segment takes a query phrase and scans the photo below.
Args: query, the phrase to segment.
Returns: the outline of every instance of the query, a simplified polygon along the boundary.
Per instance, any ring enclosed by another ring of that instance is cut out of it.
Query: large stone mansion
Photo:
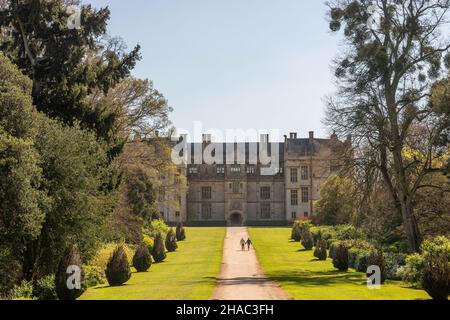
[[[179,196],[179,208],[174,213],[167,209],[161,210],[165,220],[172,224],[181,222],[192,225],[239,225],[243,224],[254,225],[264,225],[285,224],[293,220],[314,215],[313,203],[318,199],[321,185],[338,167],[339,163],[336,148],[345,144],[339,141],[335,133],[328,139],[319,139],[314,136],[314,132],[310,132],[308,138],[298,138],[296,132],[284,137],[285,141],[275,145],[279,150],[279,157],[278,166],[272,175],[261,174],[265,167],[261,163],[260,158],[255,161],[251,161],[250,152],[254,150],[260,150],[262,143],[269,146],[268,154],[270,155],[273,144],[267,144],[269,136],[261,136],[261,143],[245,143],[223,144],[224,164],[207,164],[203,162],[199,164],[186,164],[179,167],[179,172],[186,175],[187,181],[187,192]],[[203,135],[203,143],[187,143],[188,157],[193,160],[194,149],[204,150],[211,142],[211,136]],[[236,162],[238,152],[229,153],[230,149],[235,151],[244,149],[245,161]]]

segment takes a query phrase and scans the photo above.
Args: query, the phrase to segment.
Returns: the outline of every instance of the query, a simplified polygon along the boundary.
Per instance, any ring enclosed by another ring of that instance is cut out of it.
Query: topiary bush
[[[136,252],[133,257],[133,265],[135,269],[139,272],[146,272],[151,266],[152,261],[150,253],[146,244],[142,244],[137,248]]]
[[[303,247],[307,250],[312,250],[314,243],[313,237],[309,229],[302,232],[301,243]]]
[[[339,241],[336,241],[332,242],[329,246],[329,255],[331,259],[334,259],[336,255],[337,247],[342,243]]]
[[[161,234],[157,234],[154,240],[154,247],[152,253],[153,258],[156,263],[158,263],[164,261],[166,257],[164,242],[163,238]]]
[[[173,229],[170,229],[170,230],[166,236],[165,243],[166,248],[168,252],[175,252],[178,247],[177,242],[176,235]]]
[[[182,224],[183,223],[178,223],[176,229],[176,237],[177,241],[184,241],[186,238],[186,234],[185,229]]]
[[[368,261],[369,252],[365,250],[361,249],[359,250],[358,251],[355,259],[354,266],[355,270],[359,272],[364,272],[364,274],[367,270],[368,266],[367,259]]]
[[[339,244],[336,249],[335,257],[333,259],[333,263],[334,267],[341,271],[347,271],[349,266],[348,261],[348,251],[347,247],[343,244]]]
[[[326,241],[324,240],[319,240],[316,245],[315,251],[314,252],[314,256],[320,260],[322,260],[323,261],[327,259],[327,254]]]
[[[106,268],[105,272],[106,278],[110,286],[118,286],[122,285],[128,281],[131,277],[131,271],[130,266],[127,255],[123,247],[120,244],[113,253],[108,262]]]
[[[386,275],[386,267],[383,253],[381,249],[374,249],[376,250],[371,250],[368,256],[367,261],[367,267],[372,266],[377,266],[380,268],[381,274],[381,284],[384,284],[386,280],[387,276]],[[368,277],[370,277],[370,274],[367,274]],[[367,273],[367,268],[366,271]]]
[[[37,280],[33,288],[33,296],[37,298],[39,300],[56,300],[59,298],[58,297],[55,286],[55,275],[47,275]]]
[[[296,242],[300,242],[301,240],[301,231],[299,225],[296,223],[295,223],[292,229],[291,236],[291,240],[295,241]]]
[[[83,294],[85,290],[82,285],[84,278],[83,269],[83,265],[79,254],[76,248],[73,246],[66,250],[64,255],[59,264],[58,270],[55,276],[55,287],[57,295],[60,300],[75,300]],[[72,281],[73,288],[69,288],[68,283],[69,277],[73,277],[75,270],[77,270],[71,267],[74,266],[81,271],[80,279],[74,279],[73,283]],[[77,280],[81,281],[77,284]]]

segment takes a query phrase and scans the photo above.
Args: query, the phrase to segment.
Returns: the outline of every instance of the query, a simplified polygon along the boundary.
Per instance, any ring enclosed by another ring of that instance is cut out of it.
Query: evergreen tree
[[[60,300],[75,300],[83,294],[84,290],[82,284],[83,280],[83,275],[82,262],[79,254],[75,247],[70,247],[72,248],[67,249],[59,265],[58,270],[56,274],[55,281],[55,286],[57,295]]]
[[[154,241],[154,245],[152,253],[153,258],[155,262],[162,262],[166,257],[166,252],[164,244],[164,240],[161,234],[162,233],[158,233],[155,238]]]

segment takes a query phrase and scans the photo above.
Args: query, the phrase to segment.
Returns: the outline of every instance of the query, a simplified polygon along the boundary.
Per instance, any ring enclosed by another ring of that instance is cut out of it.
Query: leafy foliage
[[[349,178],[342,178],[336,175],[331,175],[320,188],[320,199],[315,204],[316,215],[314,219],[317,224],[328,225],[338,225],[350,223],[355,214],[356,200],[356,193],[355,186]]]

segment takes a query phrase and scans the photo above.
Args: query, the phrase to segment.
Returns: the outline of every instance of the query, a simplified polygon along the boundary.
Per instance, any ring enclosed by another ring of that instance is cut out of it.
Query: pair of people
[[[247,250],[249,251],[252,244],[252,242],[249,237],[246,242],[243,237],[240,242],[242,251],[245,251],[245,247],[247,244]]]

